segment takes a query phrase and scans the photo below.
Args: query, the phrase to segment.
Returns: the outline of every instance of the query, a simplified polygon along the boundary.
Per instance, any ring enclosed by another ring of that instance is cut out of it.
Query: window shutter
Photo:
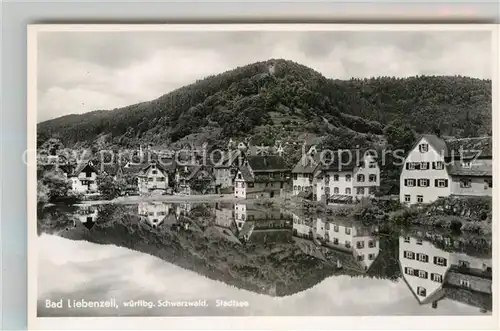
[[[426,181],[426,187],[430,187],[430,181],[428,178]]]
[[[435,184],[434,182],[435,185],[433,186],[438,187],[438,179],[435,179]]]
[[[409,170],[409,162],[407,162],[405,166],[406,166],[406,170]]]
[[[407,186],[408,186],[408,179],[404,179],[404,185]]]
[[[448,179],[445,179],[445,187],[448,187]]]
[[[434,256],[433,261],[434,264],[437,264],[437,258],[438,257]]]
[[[417,161],[414,165],[414,166],[416,170],[420,170],[421,166],[422,165],[418,162]]]
[[[436,163],[434,162],[432,162],[432,169],[436,169]]]
[[[444,266],[447,266],[447,259],[443,258],[444,262]]]

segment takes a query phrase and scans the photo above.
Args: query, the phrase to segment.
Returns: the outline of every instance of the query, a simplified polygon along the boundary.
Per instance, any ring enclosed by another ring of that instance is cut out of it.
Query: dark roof
[[[233,165],[240,155],[243,156],[243,154],[241,150],[237,149],[236,150],[224,151],[224,154],[223,154],[221,159],[216,160],[214,163],[214,167],[218,168],[229,167]]]
[[[313,193],[312,192],[302,191],[300,192],[299,192],[297,196],[301,198],[310,199],[308,198],[312,197]]]
[[[198,165],[190,168],[190,173],[187,175],[186,180],[190,181],[192,179],[197,175],[200,170],[206,170],[208,173],[210,177],[214,177],[212,175],[205,166],[201,165]]]
[[[473,161],[470,168],[465,168],[462,166],[462,162],[458,161],[454,161],[454,162],[448,165],[447,166],[448,173],[453,176],[478,176],[480,177],[485,176],[487,177],[492,176],[492,163],[487,163],[481,162],[483,163],[476,162],[476,165]]]
[[[254,172],[261,171],[280,171],[289,170],[283,157],[272,155],[267,156],[248,156],[248,162],[250,166]]]
[[[345,150],[338,150],[333,153],[329,153],[325,154],[323,158],[322,163],[321,169],[325,171],[329,170],[340,171],[350,171],[357,167],[363,161],[365,156],[366,150],[356,149],[347,149]]]
[[[247,182],[251,182],[255,179],[250,169],[246,166],[243,166],[239,168],[240,171],[244,180]]]
[[[99,172],[97,168],[91,160],[85,160],[87,161],[80,162],[76,167],[72,173],[71,176],[78,176],[79,172],[80,173],[88,166],[95,172],[98,174]]]
[[[120,165],[116,164],[104,164],[101,169],[107,174],[111,176],[114,176],[120,171],[121,167]]]
[[[317,153],[313,156],[303,155],[300,160],[295,166],[292,171],[292,173],[314,173],[314,172],[320,165],[321,157],[320,153]]]
[[[491,137],[482,137],[460,138],[452,138],[444,139],[432,134],[423,134],[415,143],[412,147],[411,150],[419,143],[421,139],[425,138],[428,142],[437,152],[445,157],[457,157],[461,156],[471,158],[475,157],[479,153],[478,157],[487,158],[492,157],[493,148],[492,139]]]
[[[493,148],[492,137],[474,137],[472,138],[448,139],[445,141],[448,148],[448,156],[452,156],[452,153],[457,156],[462,152],[464,152],[464,157],[475,157],[477,153],[479,153],[478,157],[492,157],[493,153]]]
[[[443,286],[445,293],[445,297],[451,300],[460,302],[470,306],[472,306],[490,311],[492,311],[492,294],[476,291],[469,289],[451,285],[452,284],[446,284]]]

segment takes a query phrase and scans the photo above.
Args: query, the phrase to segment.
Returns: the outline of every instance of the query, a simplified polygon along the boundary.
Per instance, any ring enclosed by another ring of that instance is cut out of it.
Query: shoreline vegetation
[[[404,206],[398,200],[372,199],[366,199],[354,205],[326,205],[322,203],[306,200],[300,201],[296,199],[288,203],[287,207],[300,211],[304,217],[319,216],[331,216],[351,217],[366,225],[375,224],[381,226],[419,226],[439,228],[457,232],[467,232],[488,235],[492,235],[492,197],[450,196],[436,201],[430,204],[411,206]]]

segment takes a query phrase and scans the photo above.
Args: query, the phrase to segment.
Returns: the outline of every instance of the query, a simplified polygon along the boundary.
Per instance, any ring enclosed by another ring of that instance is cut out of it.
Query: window
[[[294,191],[297,191],[297,187],[296,184],[293,188]]]
[[[426,271],[420,270],[418,272],[418,277],[423,279],[427,279],[428,277],[428,273]]]
[[[333,176],[333,180],[335,181],[339,181],[339,175],[337,174]]]
[[[325,182],[328,183],[329,183],[330,179],[330,176],[329,175],[325,175]]]
[[[464,279],[460,279],[460,286],[466,287],[468,288],[470,287],[470,283],[469,281]]]
[[[436,161],[438,162],[433,162],[433,169],[440,170],[444,169],[444,163],[441,161]]]
[[[370,175],[369,176],[369,182],[376,182],[377,178],[377,176],[373,174],[372,174]]]
[[[349,174],[348,173],[345,177],[346,181],[349,182],[351,181],[351,175]]]
[[[415,185],[415,179],[406,179],[404,180],[405,186],[411,187],[414,187]]]
[[[448,187],[448,180],[446,179],[436,179],[435,182],[435,186],[438,187],[442,188],[443,187]]]
[[[447,264],[447,260],[445,258],[439,257],[434,257],[434,264],[441,266],[446,266]]]
[[[369,167],[370,168],[376,168],[377,163],[375,162],[370,162]]]
[[[338,238],[333,238],[333,243],[334,245],[338,245],[339,243],[339,242]]]
[[[443,281],[443,276],[439,274],[433,273],[431,275],[431,280],[435,282],[442,283]]]
[[[418,261],[427,263],[428,261],[428,255],[420,253],[418,254],[417,255],[417,259]]]
[[[334,193],[337,194],[339,193],[339,188],[338,187],[334,187]]]
[[[351,229],[346,227],[345,229],[345,233],[349,235],[350,233],[351,235]]]
[[[302,191],[302,188],[299,184],[298,189],[298,191]]]
[[[485,189],[492,188],[493,184],[492,179],[486,179],[484,180],[485,184]]]
[[[471,162],[467,161],[465,161],[461,163],[462,167],[463,168],[467,168],[467,169],[471,168]]]
[[[426,294],[426,289],[422,287],[417,287],[417,294],[420,296],[424,296],[425,298]]]
[[[364,247],[364,241],[359,241],[357,242],[356,243],[356,248],[359,249],[363,249]]]
[[[351,246],[351,245],[350,241],[345,241],[345,246],[346,248],[350,248]]]
[[[421,162],[420,167],[421,170],[425,170],[429,169],[429,162]]]
[[[471,186],[471,180],[468,178],[461,178],[460,181],[460,187],[463,188],[470,188]]]
[[[405,243],[410,243],[410,237],[405,237],[404,240]]]
[[[409,170],[415,170],[415,164],[412,162],[407,162],[406,165],[406,169]]]
[[[350,195],[351,193],[351,188],[346,188],[345,191],[346,194]]]
[[[364,195],[365,191],[364,187],[358,187],[357,190],[357,194],[360,195]]]
[[[159,172],[156,170],[152,170],[152,174],[155,175]]]
[[[371,240],[369,240],[368,245],[369,248],[374,248],[376,245],[375,241]]]
[[[428,152],[428,144],[424,143],[423,143],[419,145],[419,150],[421,153]]]
[[[375,254],[372,253],[368,255],[368,259],[370,260],[374,260],[375,258]]]
[[[428,187],[429,185],[429,179],[419,179],[418,182],[418,186],[421,187]]]
[[[296,180],[297,180],[297,173],[294,173],[293,175],[293,179]]]
[[[154,216],[154,212],[149,212],[148,215],[150,216]]]
[[[410,195],[405,195],[404,197],[404,201],[407,202],[411,202],[411,198]]]
[[[404,251],[404,258],[411,259],[413,260],[415,258],[415,254],[413,252],[409,251]]]
[[[334,225],[334,230],[335,232],[339,232],[339,228],[338,225]]]
[[[417,201],[418,203],[422,203],[423,201],[423,196],[421,195],[417,195]]]
[[[363,261],[364,259],[364,255],[358,255],[357,258],[358,261]]]
[[[411,275],[413,276],[415,274],[415,270],[409,267],[405,267],[404,272],[406,273],[404,274]]]
[[[424,242],[420,239],[417,239],[416,242],[417,245],[422,245],[423,243]]]
[[[166,212],[165,211],[162,211],[158,212],[158,215],[161,216],[165,216],[166,214]]]
[[[357,181],[360,182],[364,182],[365,180],[365,176],[363,174],[359,174],[357,177]]]
[[[148,177],[148,181],[151,182],[155,179],[152,177]]]

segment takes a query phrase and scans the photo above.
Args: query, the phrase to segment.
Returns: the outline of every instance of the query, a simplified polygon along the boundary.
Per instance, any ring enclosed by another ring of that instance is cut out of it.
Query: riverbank
[[[328,218],[338,216],[351,217],[366,224],[374,224],[382,226],[399,226],[420,225],[430,227],[488,235],[492,235],[492,197],[451,196],[425,205],[409,206],[401,205],[399,201],[378,199],[364,200],[357,204],[331,206],[318,202],[295,198],[286,203],[286,208],[297,211],[299,215],[306,217],[315,216]]]

